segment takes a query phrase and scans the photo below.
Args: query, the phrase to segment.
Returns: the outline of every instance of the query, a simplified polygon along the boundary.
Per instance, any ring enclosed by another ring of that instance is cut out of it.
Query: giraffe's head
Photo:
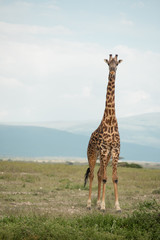
[[[118,64],[119,64],[123,61],[121,60],[116,59],[118,58],[118,55],[115,55],[115,57],[112,57],[112,54],[109,55],[109,60],[105,59],[103,60],[108,64],[110,73],[115,74],[117,69]]]

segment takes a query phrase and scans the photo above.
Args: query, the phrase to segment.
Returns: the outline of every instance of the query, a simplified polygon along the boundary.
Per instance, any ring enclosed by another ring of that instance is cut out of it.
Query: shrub
[[[121,162],[117,165],[120,167],[134,168],[142,168],[142,166],[138,164],[134,163]]]

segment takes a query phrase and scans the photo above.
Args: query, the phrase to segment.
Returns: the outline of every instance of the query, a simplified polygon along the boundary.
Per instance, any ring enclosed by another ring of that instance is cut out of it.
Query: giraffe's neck
[[[105,124],[110,125],[115,125],[117,122],[115,112],[115,73],[114,75],[109,72],[108,81],[107,91],[106,98],[105,110],[104,113],[103,120],[102,120]]]

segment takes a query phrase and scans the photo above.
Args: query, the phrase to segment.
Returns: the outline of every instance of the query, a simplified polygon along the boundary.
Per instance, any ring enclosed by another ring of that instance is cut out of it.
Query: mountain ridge
[[[7,156],[10,157],[48,157],[52,156],[57,157],[87,157],[87,149],[89,138],[89,136],[82,135],[60,130],[42,127],[28,126],[14,126],[0,125],[0,156],[3,157]],[[123,157],[127,160],[141,161],[145,161],[158,162],[160,158],[160,149],[143,145],[121,141],[121,157]]]
[[[77,155],[81,157],[84,148],[89,138],[83,136],[70,133],[63,131],[41,127],[29,126],[8,126],[0,125],[0,156],[24,156],[28,157],[57,156],[67,156],[76,157]],[[75,142],[74,147],[72,146]]]

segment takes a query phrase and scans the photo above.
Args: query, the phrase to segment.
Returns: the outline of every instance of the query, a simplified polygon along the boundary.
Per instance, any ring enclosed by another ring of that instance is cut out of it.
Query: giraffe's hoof
[[[121,209],[119,204],[118,201],[115,205],[116,212],[119,213],[121,212]]]
[[[120,209],[116,209],[116,213],[121,213],[123,211]]]
[[[105,213],[106,210],[105,209],[101,209],[101,212],[104,213]]]
[[[88,200],[87,203],[87,209],[90,210],[91,210],[91,200]]]
[[[104,212],[105,212],[105,202],[102,202],[101,205],[101,211]]]
[[[98,200],[97,203],[97,209],[100,210],[101,208],[101,201]]]
[[[120,207],[118,206],[116,206],[116,213],[121,213],[122,211]]]

